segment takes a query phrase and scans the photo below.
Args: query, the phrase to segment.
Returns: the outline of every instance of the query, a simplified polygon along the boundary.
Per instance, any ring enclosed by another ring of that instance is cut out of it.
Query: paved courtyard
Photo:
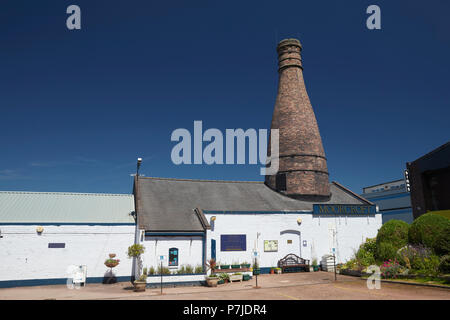
[[[163,288],[163,295],[160,294],[160,289],[148,289],[142,293],[135,293],[130,283],[119,283],[111,285],[95,284],[89,284],[79,289],[69,289],[64,285],[41,286],[35,287],[24,287],[0,289],[0,300],[11,299],[54,299],[58,300],[67,299],[75,300],[86,299],[97,299],[108,300],[112,299],[189,300],[312,300],[335,299],[343,300],[352,299],[366,299],[373,300],[385,299],[389,300],[396,299],[443,299],[450,300],[450,289],[426,287],[421,286],[386,283],[381,283],[381,290],[369,290],[366,285],[366,281],[353,277],[338,275],[338,281],[334,281],[334,273],[315,272],[313,273],[299,273],[275,275],[262,275],[258,277],[258,284],[261,288],[255,290],[255,278],[249,281],[238,282],[226,284],[213,288],[197,286],[169,288]]]

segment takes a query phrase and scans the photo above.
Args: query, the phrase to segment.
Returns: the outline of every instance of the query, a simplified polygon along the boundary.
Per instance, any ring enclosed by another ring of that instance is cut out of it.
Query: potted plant
[[[245,261],[241,263],[241,267],[244,268],[250,268],[251,264],[246,261]]]
[[[206,282],[208,287],[217,287],[218,282],[219,280],[219,276],[218,278],[217,274],[212,274],[209,276],[205,276]]]
[[[134,284],[134,291],[137,292],[143,292],[145,291],[147,282],[146,283],[147,278],[147,274],[143,274],[137,279],[139,280],[135,280],[133,284]]]
[[[312,261],[312,263],[313,271],[315,272],[319,271],[319,267],[317,263],[317,259],[314,258]]]
[[[281,274],[282,272],[281,273],[282,269],[278,267],[275,267],[277,268],[273,268],[275,269],[275,273],[277,274]]]
[[[233,261],[233,264],[231,266],[232,269],[240,269],[241,266],[239,262],[237,261]]]
[[[112,269],[113,268],[119,265],[120,260],[119,259],[115,259],[113,258],[117,255],[113,253],[112,253],[110,254],[109,255],[109,259],[105,260],[104,264],[108,267]]]
[[[133,258],[136,259],[137,263],[137,267],[136,274],[138,275],[137,279],[133,282],[135,289],[136,292],[145,291],[147,276],[147,274],[141,274],[142,266],[142,261],[141,256],[144,252],[145,251],[145,247],[143,245],[139,244],[134,244],[129,247],[128,246],[128,250],[127,254],[129,258]]]
[[[275,274],[275,267],[272,267],[270,270],[270,274]]]
[[[211,273],[214,273],[217,268],[217,264],[215,259],[211,259],[207,261],[206,265],[208,270],[211,270]]]
[[[221,271],[223,269],[230,269],[230,265],[222,264],[220,266]]]
[[[221,273],[218,275],[221,281],[223,281],[223,283],[228,283],[230,278],[229,274],[227,273]]]
[[[111,269],[107,272],[105,274],[103,281],[104,284],[109,284],[116,283],[117,281],[117,277],[116,279],[115,275],[113,271],[113,268],[120,264],[120,260],[118,259],[114,259],[116,255],[117,254],[111,253],[109,255],[109,259],[106,259],[104,263],[104,265]]]

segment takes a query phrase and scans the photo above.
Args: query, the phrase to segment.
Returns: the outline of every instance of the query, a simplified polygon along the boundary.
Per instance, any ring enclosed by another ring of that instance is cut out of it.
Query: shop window
[[[178,266],[179,259],[178,258],[178,252],[179,254],[178,248],[170,248],[169,251],[169,258],[168,265],[171,266]]]

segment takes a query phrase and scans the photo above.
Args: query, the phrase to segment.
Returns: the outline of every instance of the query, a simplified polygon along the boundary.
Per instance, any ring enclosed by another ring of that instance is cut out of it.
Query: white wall
[[[167,260],[170,248],[178,248],[179,252],[179,260],[178,267],[170,267],[171,270],[176,270],[183,265],[190,265],[194,268],[199,265],[202,266],[202,253],[203,255],[202,246],[203,246],[202,237],[198,236],[145,236],[144,241],[140,243],[145,246],[145,251],[142,257],[143,261],[143,267],[147,267],[148,269],[152,266],[156,269],[160,264],[159,256],[164,255],[166,259],[163,264],[165,266],[169,265]]]
[[[127,258],[127,248],[134,243],[135,235],[135,226],[99,226],[77,225],[43,226],[44,230],[40,236],[36,231],[37,225],[0,225],[1,234],[4,238],[0,238],[0,281],[9,280],[68,278],[66,271],[69,265],[87,265],[87,277],[103,277],[109,269],[103,264],[109,253],[116,253],[116,259],[120,259],[120,263],[114,270],[116,276],[131,276],[132,260]],[[56,243],[65,243],[65,248],[48,248],[49,242]]]
[[[207,259],[211,258],[211,239],[216,239],[216,260],[222,263],[231,264],[234,260],[252,262],[254,249],[256,245],[260,254],[260,267],[272,267],[277,265],[278,260],[284,257],[286,253],[293,253],[300,254],[302,258],[311,259],[315,258],[320,262],[322,255],[330,253],[333,245],[332,234],[329,230],[334,228],[336,232],[336,245],[337,262],[344,262],[351,258],[354,252],[367,237],[375,237],[381,225],[381,214],[365,217],[317,217],[309,213],[287,214],[204,214],[213,228],[207,232]],[[220,251],[220,234],[247,234],[247,251],[236,251],[224,252]],[[279,252],[264,252],[264,240],[278,240]],[[280,234],[284,230],[300,231],[300,237],[294,233]],[[291,245],[287,245],[287,240],[294,240]],[[301,224],[296,223],[298,218],[303,219]],[[216,217],[215,222],[211,222],[212,215]],[[303,240],[307,241],[307,246],[303,247]],[[258,240],[256,235],[260,233]]]

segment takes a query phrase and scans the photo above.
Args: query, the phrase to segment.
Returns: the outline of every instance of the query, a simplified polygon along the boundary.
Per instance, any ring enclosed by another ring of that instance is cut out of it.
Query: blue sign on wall
[[[221,235],[221,251],[246,251],[246,235]]]
[[[313,214],[326,215],[367,215],[376,213],[376,205],[353,205],[331,204],[313,204]]]

